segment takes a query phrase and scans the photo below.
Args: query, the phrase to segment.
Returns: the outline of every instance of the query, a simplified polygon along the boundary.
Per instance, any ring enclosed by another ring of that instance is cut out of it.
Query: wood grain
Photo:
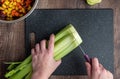
[[[1,78],[4,79],[3,76],[5,72],[6,66],[3,62],[6,61],[19,61],[23,60],[23,59],[25,56],[24,49],[25,51],[24,46],[24,22],[18,22],[20,23],[10,24],[0,24],[0,78],[1,79]]]
[[[120,34],[119,36],[120,32],[120,8],[119,3],[120,5],[120,0],[102,0],[101,4],[98,4],[94,6],[90,6],[86,4],[85,0],[39,0],[39,2],[37,6],[37,9],[70,9],[83,8],[81,9],[90,8],[112,8],[114,11],[114,68],[115,72],[114,75],[114,79],[119,79],[120,77]],[[6,65],[3,64],[4,61],[20,61],[24,59],[26,57],[25,52],[24,33],[24,21],[21,21],[21,22],[10,24],[0,24],[0,79],[6,79],[3,76],[3,75],[5,72]],[[87,79],[87,76],[51,76],[50,79]]]

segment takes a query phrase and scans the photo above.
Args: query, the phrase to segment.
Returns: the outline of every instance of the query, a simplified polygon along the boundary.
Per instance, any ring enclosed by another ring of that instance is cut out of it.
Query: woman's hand
[[[86,65],[88,77],[88,79],[113,79],[113,77],[112,73],[104,68],[99,62],[97,58],[93,58],[92,61],[92,65],[91,65],[87,62],[85,63]]]
[[[53,57],[53,52],[54,54],[53,50],[54,52],[54,37],[53,33],[50,37],[50,39],[48,43],[48,48],[46,45],[46,40],[42,40],[39,44],[36,44],[35,48],[31,50],[32,56],[32,63],[33,71],[32,78],[30,79],[48,79],[50,76],[60,64],[61,63],[61,59],[60,61],[55,61]]]

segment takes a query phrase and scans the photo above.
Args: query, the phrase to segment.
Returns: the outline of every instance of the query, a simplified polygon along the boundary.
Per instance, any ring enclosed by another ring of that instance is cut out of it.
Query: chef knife
[[[92,62],[91,63],[91,58],[87,55],[81,46],[79,46],[79,47],[83,54],[86,61],[91,64]]]

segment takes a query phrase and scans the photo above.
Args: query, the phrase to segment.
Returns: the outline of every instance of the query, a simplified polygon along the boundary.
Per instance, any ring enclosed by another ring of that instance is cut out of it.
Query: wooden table
[[[37,8],[42,9],[54,9],[52,8],[58,9],[62,9],[66,8],[70,9],[81,8],[112,8],[114,11],[114,68],[115,72],[114,75],[114,79],[119,79],[120,77],[120,34],[120,16],[120,0],[103,0],[101,4],[98,4],[94,6],[90,6],[85,3],[85,0],[39,0],[39,2]],[[4,79],[3,76],[3,75],[5,72],[6,65],[3,64],[3,61],[20,61],[24,59],[26,57],[25,52],[25,41],[24,36],[24,21],[21,21],[21,22],[10,24],[4,24],[0,23],[0,79]],[[87,76],[53,76],[49,79],[87,79]]]

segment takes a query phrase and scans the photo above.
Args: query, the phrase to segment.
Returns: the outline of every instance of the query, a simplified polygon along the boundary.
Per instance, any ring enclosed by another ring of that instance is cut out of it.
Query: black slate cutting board
[[[26,30],[25,28],[26,42],[26,53],[29,54],[30,54],[30,39],[29,35],[32,31],[33,32],[36,34],[36,43],[45,38],[48,38],[51,33],[56,33],[70,23],[73,24],[82,38],[83,39],[83,43],[81,45],[87,54],[91,57],[98,57],[98,58],[103,65],[103,66],[109,70],[113,73],[114,71],[113,62],[114,64],[113,51],[113,10],[111,9],[94,9],[96,10],[90,9],[86,10],[82,9],[80,10],[36,10],[25,20]],[[53,74],[56,75],[84,75],[86,74],[86,70],[84,62],[85,62],[85,58],[84,60],[83,55],[78,47],[76,49],[72,51],[69,55],[65,56],[62,60],[62,63]]]

